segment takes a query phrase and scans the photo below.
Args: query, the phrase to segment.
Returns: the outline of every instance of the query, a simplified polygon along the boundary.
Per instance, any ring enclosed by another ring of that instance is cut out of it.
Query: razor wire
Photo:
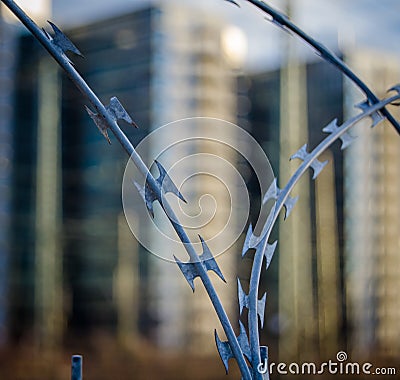
[[[290,21],[288,17],[272,8],[264,2],[256,0],[247,0],[270,16],[272,21],[280,27],[297,35],[314,48],[321,57],[338,68],[360,88],[368,99],[357,106],[361,112],[340,125],[334,120],[324,127],[323,131],[329,135],[309,153],[306,145],[302,146],[290,159],[301,159],[301,163],[284,188],[278,189],[276,177],[263,198],[263,205],[272,200],[274,204],[259,236],[254,235],[252,225],[249,226],[242,251],[242,258],[251,249],[255,249],[255,253],[250,280],[249,294],[245,294],[238,280],[238,294],[240,315],[245,307],[249,310],[248,317],[249,340],[245,328],[239,317],[240,333],[237,337],[207,272],[212,270],[224,281],[224,277],[205,241],[200,237],[203,252],[199,256],[164,195],[171,192],[182,201],[187,202],[162,165],[156,162],[159,174],[157,178],[153,176],[117,123],[121,120],[138,127],[116,97],[111,97],[109,105],[105,106],[76,70],[72,62],[66,53],[71,52],[82,57],[81,53],[76,47],[55,24],[49,22],[53,32],[52,34],[38,27],[13,0],[0,0],[7,6],[54,58],[94,109],[85,106],[88,114],[104,137],[110,143],[108,131],[111,131],[145,179],[145,186],[135,184],[150,214],[152,214],[154,201],[159,203],[185,248],[189,258],[189,262],[182,262],[176,259],[177,265],[194,291],[194,279],[200,277],[226,335],[228,341],[222,342],[215,331],[215,337],[217,348],[227,372],[230,358],[236,359],[243,379],[269,379],[269,373],[262,374],[258,372],[259,365],[268,360],[268,347],[260,345],[259,324],[263,328],[266,293],[259,299],[258,290],[264,259],[266,269],[268,269],[278,242],[270,243],[269,239],[271,232],[281,210],[285,207],[285,219],[289,216],[297,200],[289,195],[302,176],[310,167],[313,171],[313,180],[317,177],[327,163],[318,161],[319,156],[336,141],[340,139],[342,150],[348,147],[355,139],[348,131],[361,120],[368,117],[372,119],[371,128],[387,118],[399,133],[399,124],[385,107],[400,100],[400,84],[391,88],[396,94],[381,100],[333,53],[322,44],[314,40]],[[81,357],[73,356],[73,368],[76,378],[81,377]],[[225,0],[236,5],[240,5],[232,0]]]

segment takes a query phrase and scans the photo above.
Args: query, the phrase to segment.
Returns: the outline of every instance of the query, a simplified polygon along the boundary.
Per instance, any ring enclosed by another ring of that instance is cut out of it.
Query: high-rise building
[[[63,147],[63,199],[65,243],[64,248],[65,270],[68,274],[70,309],[70,324],[73,329],[97,330],[102,328],[114,332],[117,322],[117,300],[121,300],[121,280],[114,276],[121,273],[119,264],[120,252],[118,246],[125,252],[124,256],[133,268],[137,260],[141,275],[145,277],[148,269],[146,253],[137,258],[137,245],[131,235],[122,232],[119,221],[123,215],[121,199],[121,186],[123,174],[128,158],[116,141],[109,145],[88,116],[84,108],[85,101],[70,81],[66,78],[63,84]],[[73,57],[78,70],[106,105],[112,96],[116,96],[141,128],[137,130],[130,126],[124,129],[135,146],[148,133],[151,117],[151,107],[152,47],[151,43],[153,8],[147,8],[134,13],[84,26],[67,32],[69,36],[83,53],[86,58]],[[129,284],[123,291],[132,300],[136,300],[136,293],[144,295],[131,310],[132,324],[138,319],[136,310],[143,310],[146,296],[146,279],[140,282],[144,288],[134,289]],[[138,322],[145,331],[152,322],[144,312]]]
[[[12,166],[12,137],[14,87],[17,37],[15,28],[4,21],[0,10],[0,346],[2,346],[7,339],[8,321],[8,301],[10,274],[9,276],[10,260],[10,242],[9,238],[11,229],[12,218],[11,213],[11,208]]]
[[[202,286],[197,284],[195,297],[176,264],[166,262],[152,255],[139,245],[127,228],[122,209],[121,192],[123,175],[128,158],[117,143],[107,144],[84,109],[86,102],[33,38],[27,34],[19,40],[18,74],[15,109],[16,125],[13,135],[15,171],[13,186],[13,276],[11,304],[12,330],[16,338],[34,330],[38,343],[51,348],[59,342],[65,325],[70,332],[105,330],[117,335],[126,343],[132,343],[139,330],[162,346],[177,349],[191,346],[196,353],[214,351],[213,328],[219,326]],[[238,55],[225,48],[223,34],[226,24],[219,18],[184,7],[166,3],[84,26],[66,32],[86,57],[71,57],[79,71],[106,105],[112,96],[117,96],[139,126],[139,130],[121,124],[134,145],[163,124],[187,117],[212,117],[234,122],[236,118],[236,80],[231,67],[237,67]],[[188,187],[188,197],[197,201],[203,194],[212,193],[218,201],[219,212],[212,226],[201,231],[205,240],[213,236],[213,230],[230,213],[224,190],[205,177]],[[222,301],[229,314],[236,313],[236,283],[235,279],[237,252],[232,249],[218,260],[230,285],[216,285]],[[195,148],[210,154],[222,153],[222,148],[200,140]],[[146,151],[144,159],[160,146],[156,144]],[[225,157],[233,164],[237,157],[229,152]],[[204,127],[199,118],[194,124],[199,131]],[[156,233],[151,239],[157,243],[158,237]],[[185,177],[194,173],[180,173]],[[194,172],[202,169],[193,167]]]
[[[0,63],[3,67],[2,74],[8,76],[1,89],[10,92],[11,86],[15,87],[5,109],[5,114],[2,120],[6,125],[13,118],[11,134],[2,136],[3,147],[1,153],[13,152],[8,167],[13,163],[12,174],[12,189],[10,193],[12,218],[11,229],[4,228],[11,251],[8,277],[10,281],[7,297],[9,308],[9,330],[13,338],[18,338],[28,331],[35,331],[35,339],[43,348],[52,349],[61,340],[63,307],[62,292],[62,259],[60,238],[61,218],[61,195],[60,125],[59,121],[61,113],[59,70],[52,65],[51,60],[33,39],[23,34],[21,26],[12,25],[16,20],[1,4],[5,19],[9,24],[5,29],[14,30],[13,39],[8,38],[2,39],[2,48],[8,49],[7,54],[2,55]],[[26,3],[20,2],[21,7],[27,5],[27,12],[41,24],[51,15],[51,0],[39,0]],[[7,188],[2,194],[7,195]]]
[[[224,50],[222,35],[226,26],[220,16],[213,16],[203,11],[201,16],[189,9],[180,6],[164,5],[156,10],[153,26],[153,48],[155,52],[153,63],[152,94],[152,122],[151,126],[153,130],[166,123],[187,117],[199,116],[213,117],[232,122],[236,122],[236,93],[235,80]],[[199,353],[214,350],[212,339],[210,339],[210,326],[220,326],[200,282],[196,287],[196,294],[193,298],[187,283],[177,275],[176,266],[153,257],[150,269],[150,284],[155,284],[150,303],[154,315],[162,322],[157,333],[158,339],[163,346],[182,346],[187,344]],[[211,193],[216,201],[216,209],[212,221],[205,226],[189,233],[191,240],[198,243],[197,232],[206,240],[214,238],[229,218],[230,205],[223,186],[210,176],[200,174],[211,168],[204,167],[205,161],[192,159],[192,165],[184,169],[185,173],[181,173],[182,178],[190,178],[195,173],[201,173],[189,182],[186,191],[193,196],[187,211],[189,215],[196,215],[200,196]],[[214,281],[218,293],[229,314],[232,315],[236,301],[235,273],[237,254],[232,248],[218,259],[230,286]],[[183,158],[195,153],[222,156],[230,162],[234,164],[236,158],[234,154],[226,152],[223,145],[204,140],[182,145],[183,150],[178,154]],[[203,129],[213,128],[210,122],[199,119],[189,123],[194,130],[201,134]],[[227,136],[221,135],[215,127],[213,137],[225,141]],[[164,146],[161,138],[152,149],[157,150]],[[157,247],[158,231],[151,237]],[[211,206],[206,206],[201,212],[207,214]],[[232,238],[233,231],[224,236],[228,240]],[[169,157],[169,163],[174,163],[177,157]],[[162,249],[173,251],[173,247],[166,246]],[[210,245],[211,250],[221,247]]]
[[[308,297],[311,301],[312,312],[306,314],[306,319],[313,331],[306,346],[314,345],[323,358],[333,356],[338,349],[346,348],[355,355],[371,355],[393,358],[398,354],[398,303],[395,290],[399,288],[398,275],[398,252],[399,248],[398,229],[399,217],[397,176],[399,140],[395,130],[386,122],[371,129],[371,120],[367,119],[350,132],[358,139],[344,151],[340,151],[340,144],[336,143],[320,158],[331,162],[309,186],[309,204],[303,212],[296,204],[293,213],[299,213],[300,220],[311,217],[311,247],[312,261],[308,263],[312,279],[312,291],[303,292],[287,279],[296,276],[301,267],[281,258],[288,254],[279,245],[279,267],[284,269],[288,276],[277,275],[277,267],[271,264],[269,278],[279,279],[279,298],[283,304],[280,308],[277,304],[269,304],[279,315],[281,356],[285,358],[298,356],[300,351],[294,342],[303,342],[306,337],[302,329],[296,329],[295,319],[299,310],[295,303],[289,300],[300,300],[300,308],[305,305],[302,300]],[[309,152],[325,137],[322,128],[335,118],[341,123],[345,114],[347,119],[357,111],[354,105],[363,101],[362,94],[350,83],[343,81],[341,74],[325,63],[309,63],[303,71],[307,102],[308,135],[298,146],[308,142]],[[278,153],[283,148],[279,144],[279,132],[289,141],[293,136],[280,121],[280,72],[276,71],[252,76],[249,94],[252,106],[249,117],[252,132],[270,156],[274,169],[283,165],[295,165],[284,159],[279,166]],[[386,91],[398,81],[398,59],[391,56],[377,55],[367,51],[353,51],[346,56],[350,66],[382,97],[386,96]],[[284,236],[289,220],[280,225],[280,240]],[[290,236],[294,241],[294,254],[298,253],[296,236]],[[398,112],[395,107],[390,107],[391,112],[396,116]],[[275,337],[271,328],[267,338]],[[286,153],[287,158],[295,152]],[[304,202],[304,196],[297,202]]]
[[[281,360],[305,360],[318,351],[325,356],[335,353],[343,339],[341,333],[345,322],[341,316],[343,288],[340,272],[343,248],[343,195],[342,153],[339,146],[334,145],[326,154],[323,160],[329,159],[330,163],[315,181],[311,181],[311,175],[306,175],[292,193],[300,197],[290,217],[280,225],[275,237],[279,241],[276,255],[266,274],[264,285],[271,294],[267,310],[266,342],[278,343]],[[324,138],[322,128],[335,118],[342,119],[343,111],[343,89],[341,75],[325,62],[296,64],[302,66],[285,73],[280,70],[258,74],[250,77],[249,98],[252,106],[249,115],[250,129],[270,158],[272,166],[283,187],[282,169],[293,172],[297,167],[296,161],[289,162],[289,157],[307,142],[309,152]],[[304,112],[305,126],[299,132],[294,124],[298,118],[292,115],[290,120],[286,117],[295,102],[297,113]],[[307,219],[310,223],[308,232],[303,229]],[[294,81],[302,82],[300,94],[299,83],[293,89]],[[285,100],[289,91],[293,99]],[[274,303],[272,293],[277,295]],[[305,344],[309,349],[301,349]],[[296,130],[291,131],[289,124]]]
[[[351,335],[350,346],[352,351],[360,355],[387,356],[397,359],[400,352],[399,338],[400,333],[399,320],[400,301],[397,292],[400,287],[400,278],[399,274],[400,262],[399,250],[400,246],[399,234],[400,222],[400,189],[399,182],[400,138],[394,129],[387,121],[371,129],[371,119],[361,123],[353,133],[359,138],[346,152],[345,161],[346,241],[346,276],[348,307],[348,316]],[[399,81],[399,58],[390,55],[369,51],[351,51],[347,57],[349,63],[371,87],[375,89],[378,96],[382,97],[387,96],[387,90]],[[347,98],[348,105],[356,103],[362,100],[356,92],[350,91]],[[399,113],[396,107],[389,107],[392,114],[399,119]],[[347,106],[346,113],[353,114],[354,110]]]

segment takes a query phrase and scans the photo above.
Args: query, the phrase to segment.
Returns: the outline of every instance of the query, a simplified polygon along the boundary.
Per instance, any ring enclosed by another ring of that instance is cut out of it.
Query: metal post
[[[71,367],[71,380],[81,380],[83,379],[82,374],[82,365],[83,359],[82,355],[74,355],[72,356]]]

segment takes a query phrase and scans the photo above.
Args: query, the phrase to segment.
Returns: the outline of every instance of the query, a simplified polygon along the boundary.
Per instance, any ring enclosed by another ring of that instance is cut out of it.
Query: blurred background
[[[232,360],[228,378],[214,346],[213,329],[224,337],[199,281],[194,295],[176,265],[157,259],[138,244],[125,222],[121,199],[121,185],[127,157],[115,141],[109,147],[84,110],[85,100],[34,39],[2,8],[0,19],[0,379],[68,379],[70,354],[83,353],[86,379],[218,379],[239,377],[237,367]],[[186,117],[200,116],[217,117],[237,124],[251,134],[266,152],[282,188],[298,164],[287,159],[307,142],[313,149],[325,135],[321,130],[336,117],[339,124],[357,112],[353,105],[363,101],[363,95],[336,70],[323,61],[306,45],[265,20],[262,14],[243,0],[241,9],[221,0],[196,1],[94,0],[19,0],[19,4],[43,27],[49,18],[69,36],[86,58],[71,57],[77,68],[104,103],[116,95],[141,129],[124,128],[135,145],[158,126]],[[376,366],[398,366],[400,354],[400,232],[400,137],[386,122],[370,130],[368,120],[353,130],[356,142],[343,152],[337,142],[322,157],[330,162],[315,182],[307,173],[292,193],[301,197],[289,219],[278,223],[272,236],[279,241],[277,251],[268,272],[263,275],[260,291],[268,291],[265,327],[261,334],[262,343],[269,346],[271,361],[295,362],[335,360],[337,351],[346,351],[351,361],[369,361]],[[385,96],[388,88],[399,82],[400,3],[395,0],[315,0],[277,1],[268,2],[291,16],[292,20],[343,58],[380,97]],[[236,330],[238,318],[236,275],[247,287],[249,271],[239,258],[245,233],[219,262],[228,276],[228,285],[215,283]],[[248,223],[257,221],[261,196],[257,180],[249,172],[245,178],[251,201]],[[207,189],[205,185],[193,193],[194,200]],[[393,114],[400,118],[398,110],[392,107]],[[241,167],[240,157],[233,164]]]

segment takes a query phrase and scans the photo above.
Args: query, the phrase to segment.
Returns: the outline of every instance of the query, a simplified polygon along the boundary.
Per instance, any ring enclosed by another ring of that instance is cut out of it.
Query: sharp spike
[[[313,170],[313,175],[312,179],[315,180],[321,172],[326,165],[328,164],[328,160],[321,162],[317,159],[315,159],[314,161],[313,159],[311,166]]]
[[[199,257],[203,265],[207,271],[212,271],[218,275],[221,279],[222,281],[226,282],[226,281],[218,265],[209,248],[203,238],[199,235],[201,242],[203,250],[203,254]]]
[[[101,133],[106,139],[111,146],[111,142],[107,132],[108,126],[105,120],[102,116],[97,113],[93,112],[86,106],[85,107],[86,111],[94,122]]]
[[[287,27],[284,23],[284,22],[288,23],[289,21],[289,17],[283,13],[280,12],[276,10],[273,12],[276,14],[269,14],[265,16],[265,20],[270,22],[280,28],[287,33],[292,36],[293,34],[291,30],[287,28]]]
[[[251,223],[250,222],[249,226],[245,239],[245,240],[242,251],[242,257],[244,257],[244,256],[249,249],[253,248],[253,246],[251,246],[250,242],[253,235],[253,231]]]
[[[83,57],[82,53],[79,50],[70,40],[55,24],[50,21],[48,21],[54,32],[54,36],[52,39],[52,43],[58,47],[63,53],[64,54],[68,51],[69,51],[79,56]]]
[[[219,339],[216,329],[214,332],[216,344],[218,351],[225,368],[227,375],[229,369],[228,365],[229,359],[233,358],[234,356],[232,352],[231,348],[228,342],[223,342]],[[245,328],[241,321],[239,321],[240,333],[238,337],[237,337],[239,345],[244,356],[246,356],[249,361],[251,361],[251,352]]]
[[[370,107],[369,101],[367,100],[365,100],[355,105],[354,107],[360,109],[362,111],[364,111]]]
[[[203,254],[199,256],[200,262],[199,262],[203,267],[205,271],[212,271],[218,275],[225,283],[226,281],[212,254],[204,240],[199,236],[202,244],[203,250]],[[185,263],[182,262],[174,256],[175,260],[183,274],[186,279],[194,292],[195,291],[194,280],[195,278],[200,276],[199,272],[196,266],[196,263],[191,262]]]
[[[395,84],[397,85],[390,87],[392,88],[389,88],[387,92],[394,91],[398,93],[399,95],[400,93],[400,84]],[[393,101],[395,102],[390,103],[395,106],[399,106],[400,104],[400,102],[398,101]]]
[[[270,200],[272,199],[275,200],[277,199],[280,193],[280,189],[277,186],[277,180],[275,177],[274,179],[264,196],[263,201],[262,203],[265,204]]]
[[[137,127],[125,110],[122,105],[116,97],[111,98],[109,106],[106,107],[106,109],[111,116],[115,121],[120,120],[124,120],[129,123]],[[85,105],[86,110],[89,115],[93,120],[100,131],[110,144],[111,144],[107,131],[109,127],[106,121],[102,116],[95,112],[93,112]]]
[[[255,244],[253,244],[253,246],[256,250],[256,253],[261,249],[263,248],[264,244],[265,241],[267,236],[264,230],[263,230],[260,236],[257,237],[253,235],[253,237],[256,241],[255,240]],[[270,224],[270,221],[269,223],[267,218],[266,226]],[[271,216],[271,213],[270,214]]]
[[[42,31],[48,40],[52,41],[52,38],[50,34],[43,28],[42,27]]]
[[[372,123],[371,128],[375,127],[378,124],[385,119],[384,118],[378,111],[371,113],[370,118],[372,119]],[[368,100],[366,100],[354,106],[364,112],[365,111],[371,106]]]
[[[145,192],[144,188],[139,185],[135,180],[134,182],[133,182],[139,193],[145,202]]]
[[[225,368],[226,372],[227,375],[228,373],[228,369],[229,369],[228,365],[229,359],[233,358],[233,354],[228,342],[223,342],[219,339],[216,329],[214,332],[216,345],[220,356]]]
[[[203,251],[202,255],[200,257],[201,261],[205,262],[210,259],[214,259],[213,258],[212,254],[208,246],[202,237],[203,236],[198,235],[199,238],[201,242]]]
[[[144,189],[140,190],[143,192],[144,190],[144,198],[142,192],[141,194],[145,201],[147,209],[152,217],[153,218],[154,218],[154,214],[153,203],[158,199],[157,195],[153,192],[148,184],[148,182],[146,179],[146,183]],[[156,181],[156,182],[160,189],[162,185],[163,186],[165,187],[165,183],[168,183],[167,177],[165,177],[163,181],[162,178],[164,175],[165,169],[156,161],[158,167],[160,172],[160,176]],[[165,189],[164,188],[164,192],[167,192],[171,190],[165,191]]]
[[[145,190],[145,199],[146,205],[152,217],[154,218],[154,216],[153,203],[157,200],[157,196],[155,194],[150,188],[146,181]]]
[[[236,1],[232,0],[224,0],[226,1],[233,4],[238,7],[240,8],[240,6]]]
[[[291,212],[299,197],[291,198],[293,197],[288,196],[288,197],[284,205],[285,207],[286,212],[285,213],[285,220],[288,218]]]
[[[310,166],[313,170],[314,172],[313,177],[312,177],[314,181],[329,161],[321,162],[317,159],[312,159],[311,157],[311,161]],[[304,161],[310,158],[311,154],[307,152],[307,144],[305,144],[294,154],[290,157],[290,161],[291,160],[296,158],[301,160]]]
[[[255,242],[254,246],[258,247],[259,244],[265,240],[267,233],[270,229],[272,225],[275,214],[276,206],[275,204],[272,209],[270,211],[266,221],[263,228],[262,232]]]
[[[239,278],[237,279],[238,283],[238,296],[240,313],[241,315],[244,307],[248,307],[248,297],[243,290]]]
[[[241,349],[243,353],[247,358],[250,362],[251,360],[251,352],[248,339],[245,328],[242,322],[239,319],[240,333],[238,337],[238,342]]]
[[[107,109],[115,121],[116,120],[123,120],[137,128],[139,127],[134,123],[134,122],[122,105],[118,99],[117,97],[112,97],[110,100],[109,106],[107,106]]]
[[[342,150],[343,150],[349,146],[356,139],[347,131],[341,135],[340,138],[342,142],[341,149]],[[334,119],[333,121],[329,123],[326,127],[324,127],[322,131],[328,133],[336,133],[340,128],[337,123],[337,119]]]
[[[397,84],[388,89],[388,92],[393,91],[398,92],[396,93],[400,94],[400,83],[398,84]]]
[[[255,248],[256,250],[260,249],[263,245],[267,236],[267,234],[272,224],[275,213],[275,204],[272,209],[270,211],[261,233],[258,237],[253,234],[252,226],[250,224],[246,237],[242,253],[242,257],[244,255],[248,249],[252,249]]]
[[[165,193],[171,192],[178,196],[182,200],[186,203],[186,201],[175,185],[162,165],[156,160],[155,161],[159,171],[159,176],[156,181],[158,185]],[[146,182],[144,193],[145,194],[144,198],[147,207],[152,217],[154,218],[153,204],[158,198],[150,188]],[[213,270],[225,281],[215,261],[208,264],[213,266],[212,270]],[[216,268],[213,267],[216,266]]]
[[[138,183],[134,181],[134,184],[144,201],[149,213],[150,214],[152,218],[154,218],[154,214],[153,203],[155,199],[154,195],[151,191],[147,186],[145,188],[141,187]]]
[[[272,260],[274,253],[275,252],[278,241],[276,241],[272,244],[267,244],[267,248],[264,254],[264,255],[266,259],[266,268],[267,270]]]
[[[290,157],[290,160],[292,160],[296,158],[300,159],[304,161],[307,157],[309,155],[307,151],[307,144],[305,144],[294,154]]]
[[[372,119],[372,123],[371,128],[375,127],[377,125],[382,122],[385,118],[386,117],[382,116],[379,112],[375,112],[370,116]]]
[[[248,295],[244,292],[239,279],[238,280],[238,288],[239,310],[241,316],[244,307],[249,308],[249,302]],[[261,324],[261,326],[263,326],[264,318],[265,305],[266,297],[266,293],[265,293],[262,299],[258,300],[257,303],[257,313],[259,316]]]
[[[264,295],[261,299],[257,301],[257,312],[260,319],[261,327],[262,328],[263,328],[264,322],[265,307],[266,301],[266,293],[264,293]]]
[[[199,275],[194,264],[192,263],[185,263],[181,262],[174,254],[174,258],[177,264],[184,276],[188,282],[194,293],[195,290],[194,281],[194,279]]]
[[[252,235],[250,241],[250,243],[251,247],[257,251],[262,244],[265,239],[266,234],[264,233],[267,229],[264,228],[260,236]]]
[[[271,17],[265,17],[265,21],[266,20],[272,23],[278,27],[291,36],[293,36],[293,34],[287,27],[277,20],[275,18]]]
[[[161,163],[156,160],[155,161],[155,162],[159,171],[159,176],[157,179],[157,181],[165,193],[169,192],[174,194],[180,199],[184,202],[187,203],[187,202],[174,183]]]

